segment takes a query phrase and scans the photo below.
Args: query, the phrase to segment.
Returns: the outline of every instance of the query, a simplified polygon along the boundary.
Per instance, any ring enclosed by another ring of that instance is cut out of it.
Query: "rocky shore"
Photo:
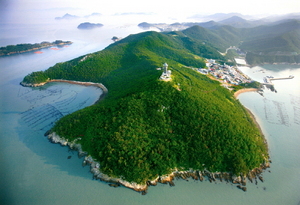
[[[139,184],[132,182],[125,181],[124,179],[116,177],[111,177],[105,174],[100,171],[100,163],[95,160],[86,152],[82,150],[81,144],[77,143],[82,138],[78,138],[72,141],[59,136],[54,132],[49,131],[45,134],[52,143],[58,143],[64,146],[68,146],[72,149],[77,150],[79,157],[84,157],[83,166],[90,165],[90,171],[95,179],[98,179],[109,183],[108,185],[112,187],[124,186],[138,192],[142,193],[143,195],[147,193],[148,187],[157,185],[157,183],[168,184],[171,186],[175,186],[174,179],[178,179],[189,180],[189,179],[196,180],[213,182],[217,182],[217,181],[236,184],[238,188],[244,191],[247,191],[246,184],[247,181],[257,184],[259,180],[263,183],[262,171],[270,167],[269,159],[265,159],[265,163],[264,163],[259,167],[252,170],[248,174],[233,175],[232,173],[224,172],[211,172],[207,170],[191,170],[182,171],[175,168],[172,173],[166,175],[160,176],[155,179],[145,182],[145,184]],[[36,87],[44,85],[50,82],[62,82],[87,86],[95,86],[100,88],[103,90],[103,94],[100,97],[96,103],[101,100],[105,96],[108,91],[106,87],[102,83],[85,82],[64,80],[60,79],[56,79],[54,80],[49,80],[45,82],[38,84],[28,84],[21,82],[20,84],[27,87]],[[239,94],[243,92],[250,92],[258,90],[256,89],[245,89],[235,92]],[[251,116],[254,117],[252,113],[250,112]],[[256,123],[258,127],[260,126]],[[256,122],[254,118],[253,120]]]
[[[231,173],[225,172],[211,172],[207,170],[193,170],[181,171],[176,169],[171,173],[166,175],[160,176],[155,179],[147,181],[145,184],[139,184],[132,182],[125,181],[124,179],[116,177],[111,177],[105,174],[100,171],[101,164],[92,158],[87,152],[83,151],[81,145],[76,142],[82,138],[78,138],[72,141],[59,136],[54,132],[49,131],[45,134],[52,143],[58,143],[64,146],[68,146],[72,149],[77,150],[79,157],[84,157],[83,166],[90,165],[90,171],[95,179],[98,179],[109,183],[108,185],[112,187],[117,187],[121,185],[134,190],[141,193],[145,195],[149,186],[156,186],[157,183],[168,184],[171,186],[175,186],[174,179],[178,179],[189,180],[189,179],[196,180],[214,182],[223,182],[229,183],[236,184],[238,188],[244,191],[247,191],[246,183],[249,181],[256,184],[260,181],[263,182],[264,180],[262,174],[264,170],[270,167],[270,162],[267,158],[265,162],[261,166],[252,170],[246,174],[235,175]]]
[[[157,183],[168,184],[171,186],[175,186],[174,179],[179,179],[188,180],[190,179],[195,180],[215,182],[217,181],[230,183],[237,184],[237,188],[246,191],[246,182],[249,181],[256,184],[259,180],[263,182],[264,180],[261,174],[262,174],[263,170],[271,166],[266,158],[266,162],[259,167],[252,170],[247,174],[234,175],[230,173],[226,172],[211,172],[207,170],[190,170],[182,171],[175,168],[172,173],[166,175],[160,176],[155,179],[147,181],[145,184],[139,184],[132,182],[125,181],[124,179],[116,177],[111,177],[105,174],[100,171],[100,163],[93,159],[87,152],[83,151],[81,145],[77,142],[82,138],[78,138],[72,141],[59,136],[54,132],[49,131],[45,134],[52,143],[58,143],[64,146],[68,146],[72,149],[77,150],[79,157],[84,157],[83,165],[89,165],[94,178],[103,181],[108,182],[110,187],[117,187],[121,185],[134,190],[134,191],[141,192],[144,196],[147,192],[148,187],[157,185]],[[88,82],[72,81],[60,79],[56,79],[52,80],[49,80],[45,82],[37,84],[28,84],[21,82],[20,84],[27,87],[36,87],[44,85],[50,82],[62,82],[87,86],[95,86],[100,88],[103,90],[103,94],[100,97],[97,102],[101,100],[105,96],[108,91],[106,87],[103,84],[99,83]],[[235,92],[235,98],[239,94],[244,92],[257,91],[257,89],[245,89]],[[260,126],[257,124],[258,128]]]
[[[49,82],[51,81],[47,81],[45,82],[34,84],[22,82],[20,82],[20,86],[21,85],[25,87],[39,87],[44,85]]]

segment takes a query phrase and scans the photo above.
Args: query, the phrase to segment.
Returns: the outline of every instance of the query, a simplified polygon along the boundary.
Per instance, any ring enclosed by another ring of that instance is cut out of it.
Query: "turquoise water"
[[[46,69],[57,62],[64,61],[94,50],[98,46],[90,46],[90,42],[83,41],[58,51],[44,50],[44,54],[37,54],[29,53],[0,58],[0,116],[0,161],[1,165],[0,174],[0,194],[1,204],[122,204],[279,204],[298,204],[300,200],[300,161],[299,156],[300,148],[300,66],[289,66],[285,65],[248,68],[244,66],[240,69],[254,79],[262,82],[262,78],[267,75],[278,77],[296,76],[291,80],[274,81],[277,93],[266,89],[263,96],[256,93],[244,93],[239,96],[239,100],[254,113],[268,141],[272,162],[270,172],[264,172],[265,183],[247,184],[247,192],[239,191],[235,185],[219,182],[215,183],[195,181],[175,180],[175,187],[160,184],[155,187],[150,187],[146,196],[140,194],[123,187],[113,188],[102,182],[93,179],[88,167],[82,167],[82,159],[77,158],[77,153],[59,145],[50,143],[43,135],[52,125],[54,121],[67,114],[92,104],[96,101],[101,93],[100,89],[62,83],[52,83],[40,88],[24,88],[18,84],[25,75],[33,71]]]

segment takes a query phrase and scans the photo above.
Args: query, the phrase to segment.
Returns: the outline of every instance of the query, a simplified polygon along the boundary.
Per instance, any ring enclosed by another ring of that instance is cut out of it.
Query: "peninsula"
[[[5,56],[7,55],[18,54],[32,51],[41,50],[39,49],[55,46],[60,46],[69,45],[73,43],[71,41],[67,41],[57,40],[53,42],[47,42],[45,41],[40,43],[30,44],[29,43],[25,44],[9,45],[5,47],[0,47],[0,56]]]
[[[216,56],[219,63],[228,60],[213,48],[198,41],[193,37],[194,33],[169,33],[147,32],[131,35],[112,44],[102,51],[85,55],[64,63],[59,63],[44,71],[34,72],[25,77],[22,83],[26,86],[37,84],[56,79],[86,82],[103,83],[108,90],[106,96],[101,102],[77,111],[60,119],[46,134],[51,141],[65,145],[78,150],[80,155],[85,155],[84,164],[90,164],[92,172],[95,178],[109,182],[112,187],[122,185],[146,194],[148,186],[154,185],[158,182],[174,185],[172,180],[177,177],[183,178],[192,177],[196,179],[213,181],[218,179],[238,183],[238,187],[245,191],[246,180],[254,181],[258,178],[263,181],[261,174],[263,169],[269,167],[269,158],[267,144],[262,134],[252,118],[247,111],[233,95],[233,91],[221,86],[220,82],[210,79],[208,75],[204,75],[198,72],[196,68],[206,68],[206,60],[200,53],[210,49],[206,56]]]

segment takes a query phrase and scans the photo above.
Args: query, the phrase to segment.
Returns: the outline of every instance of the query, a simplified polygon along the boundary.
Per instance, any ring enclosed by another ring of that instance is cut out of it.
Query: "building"
[[[163,71],[166,76],[168,73],[168,65],[169,64],[165,63],[163,65]]]
[[[171,70],[168,70],[168,65],[169,64],[165,63],[163,65],[163,72],[160,78],[162,80],[171,80]]]

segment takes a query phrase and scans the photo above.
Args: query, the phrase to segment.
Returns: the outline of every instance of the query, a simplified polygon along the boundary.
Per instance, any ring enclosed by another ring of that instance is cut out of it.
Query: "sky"
[[[13,18],[26,21],[26,19],[30,20],[31,14],[40,12],[40,18],[48,18],[50,14],[58,16],[63,16],[66,12],[75,15],[87,15],[94,12],[100,13],[105,15],[109,15],[125,13],[139,13],[156,14],[161,17],[166,17],[172,20],[181,19],[198,14],[203,15],[217,13],[230,13],[235,12],[247,15],[260,15],[264,14],[269,15],[276,15],[280,14],[300,12],[300,0],[253,0],[249,1],[231,0],[204,0],[181,0],[183,1],[159,0],[142,1],[134,0],[51,0],[0,0],[0,7],[1,17],[0,21],[12,21]]]

